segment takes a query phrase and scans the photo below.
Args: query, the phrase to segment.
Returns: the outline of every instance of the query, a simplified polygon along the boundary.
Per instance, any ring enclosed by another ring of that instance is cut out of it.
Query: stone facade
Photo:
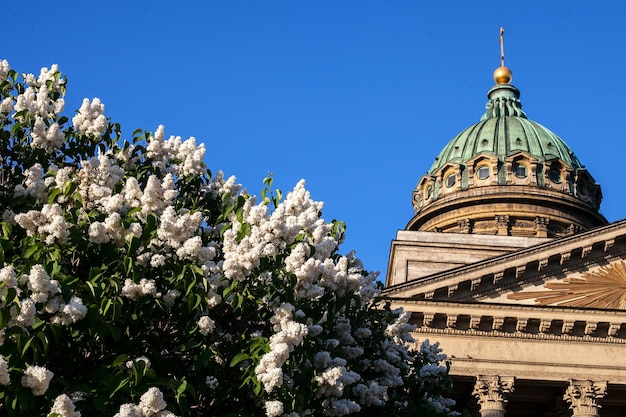
[[[384,296],[396,307],[412,312],[415,340],[438,341],[449,358],[458,410],[477,417],[534,417],[591,416],[614,417],[626,415],[626,220],[609,224],[599,212],[601,189],[562,139],[528,118],[521,108],[518,90],[510,82],[510,71],[503,66],[497,70],[509,76],[496,78],[497,85],[488,92],[487,111],[480,122],[462,131],[446,145],[427,174],[420,179],[411,197],[416,214],[392,242]]]
[[[410,271],[390,264],[388,280],[397,284],[387,286],[384,293],[392,302],[394,308],[400,307],[413,313],[416,340],[438,341],[451,360],[451,374],[456,384],[454,394],[461,409],[465,408],[477,416],[543,416],[617,416],[626,413],[626,310],[622,309],[626,282],[623,264],[626,260],[626,220],[557,240],[549,240],[474,262],[469,261],[464,265],[443,270],[418,278],[406,275]],[[519,388],[502,390],[502,401],[486,400],[484,385],[496,378],[515,378],[513,386]],[[567,282],[569,276],[582,289],[566,291],[571,297],[563,297],[562,290],[550,284]],[[456,248],[450,245],[449,255],[454,258]],[[592,279],[591,288],[586,291],[584,283]],[[611,300],[616,300],[617,304],[605,306]],[[393,277],[394,272],[402,271],[399,276]],[[555,298],[547,297],[554,291]],[[392,253],[391,259],[400,259]],[[407,264],[406,257],[400,263]]]

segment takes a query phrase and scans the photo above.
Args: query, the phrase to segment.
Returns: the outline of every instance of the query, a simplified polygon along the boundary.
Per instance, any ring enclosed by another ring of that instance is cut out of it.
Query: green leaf
[[[5,306],[7,306],[11,304],[15,300],[17,296],[17,289],[12,287],[7,289],[7,292],[4,300],[3,301]]]
[[[92,282],[91,281],[87,281],[86,284],[88,286],[91,293],[94,298],[96,297],[95,289]]]
[[[176,396],[178,397],[184,393],[187,387],[187,382],[184,378],[181,382],[181,383],[176,390]]]
[[[143,209],[140,207],[134,207],[130,209],[129,209],[126,214],[127,217],[130,217],[136,213],[140,212]]]
[[[235,366],[241,362],[245,360],[250,359],[250,356],[246,353],[240,352],[234,356],[230,363],[230,367],[234,367]]]
[[[120,354],[122,355],[117,356],[113,362],[112,365],[113,368],[117,368],[126,363],[129,359],[130,358],[129,355],[125,354]]]
[[[25,246],[24,250],[23,251],[23,257],[27,259],[33,257],[41,248],[40,249],[40,244],[34,243],[33,244]]]
[[[21,350],[21,354],[23,357],[28,350],[36,336],[31,336],[24,345]]]
[[[12,226],[7,222],[2,222],[1,225],[2,225],[2,229],[3,237],[7,239],[10,239],[12,232]]]
[[[77,184],[71,181],[67,181],[63,184],[62,188],[62,191],[64,195],[68,196],[72,194],[76,189],[77,188]]]
[[[121,380],[115,389],[111,392],[110,397],[111,398],[121,389],[127,385],[128,385],[130,381],[129,380],[128,378],[125,378]]]
[[[48,198],[47,200],[48,204],[52,204],[57,196],[60,194],[61,190],[57,188],[55,188],[49,193]]]

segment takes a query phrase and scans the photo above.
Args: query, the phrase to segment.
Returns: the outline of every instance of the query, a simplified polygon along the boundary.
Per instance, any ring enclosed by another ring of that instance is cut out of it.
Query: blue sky
[[[273,172],[276,186],[287,192],[303,177],[314,199],[325,201],[324,219],[343,219],[347,224],[347,238],[340,252],[355,249],[367,268],[385,274],[391,241],[412,217],[411,192],[445,144],[466,127],[480,120],[494,69],[499,65],[499,26],[505,27],[506,65],[513,70],[513,84],[521,90],[521,100],[528,117],[550,129],[566,141],[603,189],[604,199],[601,211],[610,222],[626,217],[623,168],[626,151],[625,124],[626,24],[626,1],[550,1],[500,2],[486,1],[380,1],[358,0],[326,1],[59,1],[41,7],[13,2],[3,8],[4,22],[14,29],[4,34],[2,54],[17,71],[38,73],[41,67],[57,63],[69,80],[66,110],[72,114],[84,97],[98,97],[106,104],[106,114],[130,136],[135,127],[154,131],[159,124],[165,125],[167,135],[194,136],[207,146],[206,164],[212,170],[235,176],[251,194],[259,194],[266,173]]]

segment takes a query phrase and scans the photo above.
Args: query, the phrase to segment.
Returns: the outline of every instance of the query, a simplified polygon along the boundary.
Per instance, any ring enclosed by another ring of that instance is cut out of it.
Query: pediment
[[[565,307],[607,309],[623,309],[626,302],[626,219],[574,235],[537,244],[469,264],[456,267],[411,281],[387,287],[382,294],[388,297],[400,299],[488,303],[550,307]]]
[[[594,264],[583,267],[583,271],[568,271],[552,277],[548,276],[544,278],[539,282],[527,285],[515,290],[502,292],[491,301],[513,304],[525,304],[543,306],[607,309],[625,309],[626,297],[626,262],[621,257],[602,265]]]

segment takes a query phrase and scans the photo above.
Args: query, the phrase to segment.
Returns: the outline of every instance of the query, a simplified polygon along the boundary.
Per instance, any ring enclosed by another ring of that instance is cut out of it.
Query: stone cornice
[[[587,309],[564,307],[552,307],[487,303],[471,303],[397,299],[390,299],[392,308],[402,308],[413,313],[412,322],[418,326],[414,333],[457,335],[468,337],[489,337],[593,343],[626,344],[626,310]]]
[[[601,226],[569,237],[557,239],[516,251],[512,253],[498,256],[454,269],[386,288],[382,295],[392,297],[397,294],[407,297],[421,295],[427,298],[436,291],[443,288],[458,288],[461,283],[470,283],[471,293],[478,294],[486,290],[478,288],[484,277],[497,277],[509,271],[517,277],[521,276],[525,271],[545,269],[552,257],[559,257],[556,261],[565,268],[570,268],[577,264],[593,262],[593,256],[586,259],[596,246],[603,252],[612,251],[617,240],[626,236],[626,219],[605,226]]]

